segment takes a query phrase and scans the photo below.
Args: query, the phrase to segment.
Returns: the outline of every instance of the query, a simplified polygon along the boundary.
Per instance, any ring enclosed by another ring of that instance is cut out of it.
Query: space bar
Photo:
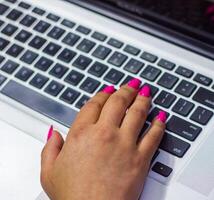
[[[33,110],[38,112],[68,127],[70,127],[75,118],[78,112],[68,107],[49,98],[40,94],[37,92],[18,83],[14,81],[9,81],[5,86],[0,92],[1,93],[28,107]]]

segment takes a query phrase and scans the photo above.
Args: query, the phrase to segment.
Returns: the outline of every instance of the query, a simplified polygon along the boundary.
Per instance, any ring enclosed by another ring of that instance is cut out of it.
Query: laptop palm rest
[[[213,148],[214,135],[210,133],[210,135],[207,139],[203,145],[195,155],[179,178],[179,182],[183,184],[188,187],[189,187],[197,192],[201,193],[203,195],[207,196],[211,193],[214,188],[214,146]]]

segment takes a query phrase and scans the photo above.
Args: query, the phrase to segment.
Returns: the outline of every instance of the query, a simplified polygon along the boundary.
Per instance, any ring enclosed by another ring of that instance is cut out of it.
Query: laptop
[[[152,120],[160,109],[164,109],[168,114],[166,133],[153,159],[141,200],[178,200],[182,199],[197,200],[209,200],[214,199],[214,147],[214,136],[213,132],[214,122],[214,61],[214,2],[205,0],[173,0],[169,1],[147,0],[101,0],[87,0],[83,1],[75,0],[39,0],[35,1],[31,0],[0,0],[0,119],[23,131],[37,140],[45,142],[47,127],[51,124],[66,135],[68,130],[82,106],[94,95],[107,85],[114,85],[118,88],[129,81],[133,76],[142,79],[142,85],[147,84],[152,88],[153,103],[146,123],[141,134],[147,130]]]

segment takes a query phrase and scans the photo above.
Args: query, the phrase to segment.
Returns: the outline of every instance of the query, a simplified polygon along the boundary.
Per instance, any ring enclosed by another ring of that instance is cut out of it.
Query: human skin
[[[164,133],[166,116],[163,111],[154,119],[150,128],[143,138],[139,139],[139,134],[146,120],[151,104],[150,90],[147,86],[139,91],[140,81],[135,79],[123,86],[115,93],[111,86],[107,88],[88,101],[78,114],[75,121],[70,129],[65,142],[57,131],[53,131],[53,133],[42,151],[41,172],[41,183],[45,192],[53,200],[138,200],[143,188],[150,167],[150,163],[153,156],[159,145]]]

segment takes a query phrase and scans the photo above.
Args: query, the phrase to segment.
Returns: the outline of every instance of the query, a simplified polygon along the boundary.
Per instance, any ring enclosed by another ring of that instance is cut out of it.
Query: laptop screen
[[[116,7],[119,9],[124,10],[144,19],[147,19],[154,22],[160,25],[165,26],[181,33],[186,34],[192,37],[214,46],[214,0],[102,0],[102,3],[111,6]],[[93,0],[98,1],[100,0]]]

